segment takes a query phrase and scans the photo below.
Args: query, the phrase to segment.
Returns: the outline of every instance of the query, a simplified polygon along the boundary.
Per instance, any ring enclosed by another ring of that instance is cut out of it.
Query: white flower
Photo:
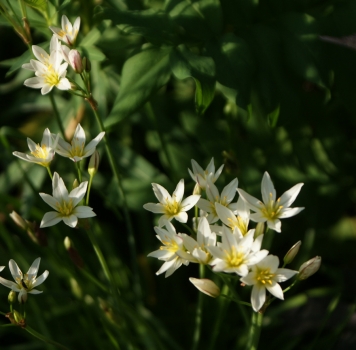
[[[76,227],[79,218],[95,217],[96,215],[89,206],[77,206],[78,204],[84,197],[87,189],[88,181],[83,182],[68,194],[67,188],[65,186],[63,181],[55,171],[52,182],[53,196],[44,193],[40,193],[41,198],[56,211],[52,211],[45,214],[41,222],[40,228],[52,226],[63,220],[65,224],[71,227]]]
[[[250,211],[246,207],[245,203],[240,197],[236,203],[236,207],[237,217],[228,207],[224,206],[219,203],[215,203],[216,212],[220,220],[233,231],[236,227],[244,236],[248,231],[248,227],[250,215]]]
[[[284,300],[283,290],[277,282],[283,282],[289,279],[299,272],[283,268],[278,268],[279,264],[279,260],[277,256],[269,255],[252,267],[252,271],[246,276],[240,279],[244,283],[247,285],[253,285],[251,296],[251,303],[254,311],[259,311],[265,302],[266,298],[266,288],[274,297]]]
[[[239,194],[245,201],[248,207],[256,213],[250,215],[251,220],[258,222],[266,222],[269,228],[278,232],[281,232],[281,225],[280,218],[287,218],[296,215],[305,208],[300,207],[292,208],[288,207],[293,203],[300,191],[304,183],[299,183],[284,193],[281,197],[276,200],[276,192],[270,177],[268,173],[265,171],[262,181],[261,189],[263,202],[245,192],[244,190],[238,189]]]
[[[248,273],[249,267],[259,262],[268,254],[268,250],[260,250],[263,237],[262,235],[253,240],[254,236],[254,230],[250,230],[245,236],[242,235],[238,228],[235,228],[233,233],[224,225],[222,235],[222,243],[218,243],[218,247],[206,247],[214,257],[210,264],[213,265],[213,271],[218,272],[236,273],[241,276],[246,276]]]
[[[209,177],[206,181],[206,186],[205,188],[208,199],[200,198],[197,204],[198,207],[208,213],[208,217],[207,218],[210,224],[212,224],[219,220],[219,218],[216,209],[216,203],[220,203],[223,206],[233,210],[234,212],[236,209],[236,203],[232,204],[231,203],[235,196],[238,183],[238,179],[236,178],[230,182],[227,186],[225,186],[220,196],[219,192],[216,186],[212,182]]]
[[[25,64],[21,67],[25,69],[31,70],[35,72],[36,77],[25,80],[24,85],[36,89],[41,89],[42,95],[49,93],[55,85],[59,90],[67,90],[71,89],[71,85],[69,81],[65,76],[68,63],[62,63],[63,57],[61,50],[59,50],[60,45],[56,40],[51,41],[51,50],[49,55],[41,48],[34,45],[32,49],[35,56],[38,60],[31,60],[29,64]]]
[[[46,128],[43,134],[43,139],[42,137],[41,145],[37,144],[29,138],[27,138],[27,143],[32,155],[28,155],[24,153],[18,152],[13,152],[13,155],[23,160],[41,165],[48,168],[54,156],[55,151],[58,141],[58,137],[52,140],[51,134],[48,128]]]
[[[37,258],[32,264],[30,268],[26,274],[23,274],[14,260],[11,259],[9,262],[9,266],[10,270],[15,282],[10,281],[0,277],[0,283],[14,291],[19,293],[18,298],[19,303],[25,303],[27,299],[27,293],[34,294],[39,294],[43,292],[35,289],[34,288],[41,284],[45,281],[49,274],[47,270],[40,276],[37,279],[37,275],[41,258]]]
[[[201,189],[205,190],[206,186],[206,182],[207,178],[210,178],[212,183],[214,183],[220,175],[223,169],[224,165],[220,166],[220,167],[215,173],[214,158],[212,158],[206,169],[207,170],[203,170],[201,166],[194,160],[193,159],[191,160],[193,172],[189,168],[188,171],[189,173],[192,178],[196,183],[196,187],[200,187]]]
[[[180,257],[176,253],[184,250],[182,234],[177,234],[173,225],[169,221],[166,224],[166,230],[159,227],[154,228],[157,234],[156,236],[164,245],[160,247],[160,249],[153,252],[148,255],[148,257],[154,257],[165,262],[161,267],[156,273],[158,275],[166,271],[165,277],[168,277],[174,273],[182,264],[187,265],[189,264],[189,261]]]
[[[143,206],[145,209],[154,213],[158,213],[165,214],[160,217],[158,225],[161,227],[164,226],[167,221],[171,221],[174,217],[178,222],[186,223],[188,219],[188,216],[186,212],[190,209],[196,204],[200,197],[200,195],[192,195],[186,198],[182,202],[184,191],[184,179],[181,179],[171,197],[167,190],[160,185],[155,183],[152,183],[153,190],[156,197],[160,203],[148,203]]]
[[[64,42],[70,46],[74,45],[79,31],[80,25],[80,17],[77,17],[73,25],[71,23],[65,15],[62,16],[61,24],[62,28],[55,27],[51,26],[49,27],[56,37]]]
[[[197,232],[197,241],[191,237],[187,235],[182,235],[183,243],[188,252],[181,250],[176,253],[178,255],[183,258],[192,262],[203,264],[209,264],[212,258],[212,256],[209,251],[208,248],[216,245],[216,234],[211,231],[209,224],[206,218],[202,217],[199,221]]]
[[[56,153],[64,157],[68,157],[75,162],[77,162],[83,159],[92,155],[96,149],[97,145],[105,135],[105,131],[100,133],[91,141],[85,146],[86,139],[84,131],[80,124],[78,124],[75,131],[74,135],[70,144],[65,141],[61,138],[59,138],[57,147],[56,148]],[[51,137],[56,137],[53,133]]]

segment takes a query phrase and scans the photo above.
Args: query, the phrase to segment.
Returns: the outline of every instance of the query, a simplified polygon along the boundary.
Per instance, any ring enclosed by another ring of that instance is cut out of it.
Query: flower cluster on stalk
[[[160,241],[163,245],[156,251],[150,253],[148,257],[155,257],[164,262],[161,268],[157,271],[157,275],[166,272],[165,277],[171,276],[182,264],[196,263],[210,265],[212,272],[234,274],[245,285],[252,286],[251,304],[254,311],[259,311],[267,301],[267,291],[274,297],[284,300],[284,295],[279,283],[288,280],[299,272],[284,268],[286,264],[291,262],[291,256],[295,256],[297,252],[294,246],[286,259],[283,267],[279,269],[279,257],[269,254],[268,250],[262,248],[263,239],[265,235],[261,226],[265,221],[270,229],[281,233],[281,219],[296,215],[305,208],[290,208],[300,191],[302,183],[297,184],[277,199],[275,189],[269,174],[265,172],[262,180],[261,189],[263,202],[257,199],[238,187],[238,178],[233,179],[220,193],[215,183],[222,171],[222,166],[216,173],[213,158],[205,171],[196,161],[192,160],[193,171],[189,170],[190,175],[196,184],[192,195],[183,200],[184,184],[181,179],[172,196],[160,184],[152,184],[155,195],[160,202],[156,204],[150,203],[144,205],[145,209],[154,213],[162,214],[158,221],[158,226],[154,228]],[[185,224],[188,220],[187,211],[195,205],[200,211],[200,217],[193,218],[193,222],[197,221],[196,238],[185,233],[177,233],[173,223],[173,219]],[[214,282],[205,279],[199,280],[192,278],[191,282],[202,292],[215,297],[219,289]],[[250,227],[250,221],[258,224],[256,230]],[[239,193],[238,199],[234,203],[234,196]],[[295,246],[299,249],[300,244]]]

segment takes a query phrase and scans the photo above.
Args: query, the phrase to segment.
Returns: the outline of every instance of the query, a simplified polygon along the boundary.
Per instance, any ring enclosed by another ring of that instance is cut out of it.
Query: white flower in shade
[[[233,231],[234,231],[235,227],[239,229],[243,236],[248,232],[248,227],[250,215],[250,212],[242,198],[240,197],[236,203],[236,207],[237,217],[234,212],[227,207],[219,203],[215,203],[215,206],[218,217],[221,221]]]
[[[247,285],[253,285],[251,296],[251,303],[254,311],[259,311],[265,302],[266,298],[266,288],[274,297],[284,300],[283,290],[277,282],[283,282],[289,279],[299,272],[283,268],[278,268],[279,264],[279,260],[277,256],[269,255],[252,267],[251,272],[250,272],[240,280]]]
[[[211,231],[209,224],[206,218],[202,217],[199,221],[197,232],[197,241],[191,237],[187,235],[182,235],[183,243],[188,252],[183,250],[179,250],[176,254],[185,259],[195,263],[205,264],[209,264],[212,258],[212,256],[209,251],[208,248],[216,245],[216,234]]]
[[[216,203],[229,208],[234,211],[236,210],[236,203],[231,203],[235,196],[238,183],[237,177],[226,186],[225,186],[220,196],[218,189],[212,182],[209,177],[206,181],[206,186],[205,188],[208,200],[206,199],[200,198],[197,204],[199,208],[208,213],[207,219],[211,225],[220,219],[219,218],[216,209]]]
[[[45,281],[49,274],[47,270],[40,276],[37,279],[37,275],[41,258],[37,258],[32,264],[30,268],[26,274],[23,274],[14,260],[11,259],[9,262],[9,266],[10,270],[15,282],[10,281],[0,277],[0,283],[5,286],[11,289],[15,292],[19,292],[18,298],[19,303],[25,303],[27,299],[27,294],[39,294],[43,292],[35,289],[34,288],[41,284]]]
[[[33,44],[32,49],[33,53],[37,60],[42,63],[46,66],[50,66],[50,55],[43,49],[39,46]],[[60,53],[61,53],[61,45],[57,38],[53,35],[52,38],[50,42],[50,53],[54,51]],[[31,59],[30,62],[22,65],[22,68],[33,71],[36,71],[36,65],[31,64],[36,60]]]
[[[58,143],[56,149],[56,153],[64,157],[69,158],[75,162],[77,162],[83,159],[92,155],[96,149],[96,147],[101,140],[104,136],[105,132],[100,133],[91,141],[85,146],[86,138],[85,133],[83,129],[80,124],[78,124],[73,137],[71,143],[66,142],[61,138],[59,138]],[[53,139],[56,135],[52,134]]]
[[[176,254],[179,251],[184,251],[183,238],[182,239],[183,234],[177,234],[173,225],[169,221],[166,224],[166,229],[158,227],[154,228],[157,234],[156,236],[163,244],[160,249],[148,254],[148,257],[154,257],[165,262],[161,267],[156,273],[158,275],[166,271],[165,277],[168,277],[174,273],[182,264],[187,265],[189,264],[189,261],[180,257],[180,256]]]
[[[56,37],[64,42],[68,45],[70,46],[74,45],[80,28],[80,17],[77,17],[75,21],[72,25],[68,18],[64,15],[62,17],[61,24],[62,28],[55,27],[51,26],[49,27]]]
[[[212,183],[213,183],[217,180],[221,173],[223,169],[224,165],[222,165],[215,173],[214,158],[212,158],[206,169],[207,170],[203,170],[201,166],[194,160],[193,159],[191,160],[193,172],[189,168],[188,171],[189,173],[192,178],[196,183],[196,187],[198,187],[204,190],[205,190],[206,186],[206,182],[207,178],[210,178]]]
[[[207,248],[213,256],[213,260],[209,263],[213,266],[213,271],[218,272],[236,273],[241,276],[245,276],[248,274],[249,268],[257,263],[267,256],[268,252],[267,250],[261,250],[263,235],[261,235],[254,240],[254,230],[250,230],[244,237],[237,227],[235,228],[233,233],[224,225],[222,235],[222,242],[216,247],[207,247]]]
[[[186,223],[188,219],[187,211],[191,209],[198,201],[201,195],[192,195],[188,197],[183,200],[184,188],[184,179],[181,179],[171,197],[167,190],[160,185],[155,183],[152,183],[153,190],[156,197],[160,203],[148,203],[143,206],[145,209],[154,213],[165,214],[160,217],[158,225],[161,227],[164,226],[167,221],[171,221],[174,217],[178,222]]]
[[[36,143],[29,138],[27,140],[28,146],[31,152],[31,155],[19,152],[13,152],[13,155],[23,160],[41,165],[48,168],[50,164],[53,159],[58,141],[58,136],[53,140],[50,132],[48,128],[46,128],[43,134],[43,139],[42,137],[41,145]]]
[[[299,183],[284,193],[281,197],[276,200],[276,192],[269,174],[265,171],[262,181],[261,189],[263,202],[245,192],[244,190],[238,189],[239,194],[245,201],[248,207],[255,212],[250,215],[251,220],[258,222],[266,222],[269,228],[278,232],[281,232],[281,223],[279,219],[291,217],[297,214],[304,209],[300,207],[290,208],[289,207],[295,200],[301,189],[304,183]]]
[[[41,89],[42,95],[49,93],[55,85],[59,90],[67,90],[71,89],[71,84],[66,77],[68,63],[63,63],[62,65],[63,57],[61,51],[54,49],[48,54],[44,50],[37,46],[36,45],[33,49],[34,54],[38,60],[31,60],[29,64],[23,65],[23,68],[35,71],[36,76],[25,80],[24,85],[30,87],[30,88]]]
[[[87,218],[96,216],[92,208],[85,206],[77,206],[80,201],[84,198],[87,189],[88,181],[83,182],[68,194],[67,188],[65,186],[63,181],[55,171],[52,182],[53,196],[44,193],[40,193],[41,198],[56,211],[52,211],[45,214],[41,222],[40,228],[52,226],[63,220],[65,224],[71,227],[76,227],[79,218]]]

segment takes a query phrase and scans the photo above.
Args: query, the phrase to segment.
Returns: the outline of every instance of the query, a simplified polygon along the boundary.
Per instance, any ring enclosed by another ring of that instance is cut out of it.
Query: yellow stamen
[[[62,203],[57,202],[56,207],[57,207],[57,211],[63,215],[61,216],[70,216],[74,209],[72,199],[70,198],[68,202],[64,201],[62,201]]]
[[[226,259],[225,259],[227,263],[230,267],[234,268],[238,267],[244,263],[244,254],[240,252],[237,252],[235,247],[233,246],[231,249],[230,254],[229,252],[225,250],[226,255]]]
[[[269,284],[267,285],[272,285],[273,280],[273,276],[274,278],[275,274],[271,273],[269,268],[262,270],[258,270],[257,274],[256,275],[256,280],[263,285]]]

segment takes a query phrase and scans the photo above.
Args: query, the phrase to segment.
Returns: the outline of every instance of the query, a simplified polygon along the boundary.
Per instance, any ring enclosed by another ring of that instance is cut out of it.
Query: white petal
[[[101,132],[98,136],[91,141],[86,146],[84,150],[84,156],[87,157],[93,154],[97,145],[101,140],[104,137],[105,133],[106,132]]]
[[[43,283],[47,278],[49,274],[49,272],[47,269],[42,275],[37,278],[35,282],[32,286],[34,288],[39,285]]]
[[[236,193],[236,192],[238,185],[238,179],[236,178],[233,180],[225,187],[224,188],[221,194],[221,200],[224,200],[225,198],[226,203],[230,203],[233,199]]]
[[[74,135],[71,142],[72,148],[82,148],[82,146],[84,150],[84,147],[86,140],[84,129],[82,128],[80,124],[78,124],[75,131]]]
[[[273,255],[269,255],[263,259],[258,265],[259,268],[264,269],[270,269],[273,274],[278,268],[279,264],[279,258],[276,256]]]
[[[170,195],[166,189],[160,185],[155,183],[152,183],[153,190],[156,197],[160,203],[165,204],[172,201],[172,199]]]
[[[66,188],[62,179],[62,177],[61,179],[56,171],[53,176],[52,184],[53,190],[53,197],[54,197],[60,201],[64,201],[67,202],[69,201],[68,192]]]
[[[43,291],[35,290],[37,289],[31,289],[33,290],[27,292],[30,294],[34,294],[34,295],[43,293]]]
[[[276,270],[275,275],[276,273],[275,280],[278,282],[283,282],[289,279],[294,276],[294,275],[298,273],[298,271],[296,271],[288,269],[282,268],[280,268]]]
[[[243,190],[239,188],[237,190],[239,194],[245,202],[247,206],[248,207],[253,210],[256,211],[258,211],[265,206],[261,203],[261,201],[254,197],[250,195],[246,192]]]
[[[181,203],[182,210],[187,211],[191,209],[197,203],[200,198],[200,195],[192,195],[184,199]]]
[[[276,199],[276,192],[273,184],[269,174],[267,173],[269,172],[265,172],[262,180],[261,189],[263,202],[266,204],[272,199],[274,202]]]
[[[52,211],[45,214],[41,222],[40,227],[41,228],[52,226],[56,224],[62,220],[61,214],[60,214],[57,212]]]
[[[281,221],[277,219],[273,220],[275,221],[267,220],[267,224],[268,226],[271,230],[275,230],[277,232],[281,232]]]
[[[294,186],[283,194],[280,198],[280,202],[279,204],[285,208],[290,206],[295,200],[300,191],[302,186],[305,185],[302,183],[300,183]]]
[[[96,215],[93,211],[93,209],[87,206],[78,206],[73,210],[73,214],[78,218],[82,218],[95,217]]]
[[[69,198],[72,198],[73,204],[73,206],[76,206],[84,197],[87,189],[88,181],[86,181],[81,183],[80,184],[80,185],[71,191],[69,195]]]
[[[1,277],[0,278],[0,283],[6,287],[11,289],[13,290],[18,289],[18,288],[17,284],[11,281],[5,279]]]
[[[177,185],[175,190],[172,195],[172,199],[177,201],[179,203],[181,202],[184,194],[184,179],[181,179]],[[183,206],[183,203],[182,204]]]
[[[74,215],[69,215],[71,216],[64,217],[62,218],[64,223],[69,226],[73,228],[76,227],[78,220],[78,218]]]
[[[15,281],[17,280],[15,279],[22,278],[22,276],[23,276],[21,271],[16,263],[13,259],[10,259],[9,264],[9,268],[12,275]]]
[[[42,87],[41,92],[42,95],[48,94],[53,88],[53,85],[50,85],[46,84]]]
[[[217,202],[215,204],[215,208],[220,220],[226,225],[229,226],[231,225],[231,220],[228,219],[232,219],[234,222],[236,219],[236,217],[231,210]]]
[[[38,271],[41,258],[40,257],[36,259],[35,259],[28,271],[27,273],[30,280],[36,277]]]
[[[284,300],[284,297],[282,289],[279,284],[274,281],[272,281],[272,285],[266,285],[267,290],[274,296],[279,299]]]
[[[71,88],[71,84],[67,78],[62,78],[56,86],[59,90],[64,90],[64,91],[72,89]]]
[[[41,62],[44,64],[48,65],[49,56],[47,52],[40,47],[36,45],[33,45],[32,48],[33,53],[36,58]]]
[[[186,223],[188,219],[188,216],[186,212],[181,212],[174,216],[174,218],[178,221],[184,223]]]
[[[251,298],[251,303],[254,310],[254,311],[258,312],[260,310],[264,303],[266,298],[266,292],[265,288],[259,285],[260,284],[255,284],[252,289]]]
[[[28,87],[37,89],[41,89],[44,85],[43,79],[41,79],[37,77],[33,77],[28,79],[27,78],[24,82],[24,85]]]
[[[58,201],[56,199],[49,195],[44,193],[39,193],[39,194],[44,201],[50,206],[54,209],[58,211],[58,206],[57,208]]]
[[[158,203],[148,203],[143,205],[143,208],[154,213],[164,213],[165,211],[164,206],[162,204]]]
[[[296,207],[294,208],[288,208],[282,209],[279,215],[277,216],[280,218],[286,218],[291,217],[296,215],[304,209],[303,207]]]

